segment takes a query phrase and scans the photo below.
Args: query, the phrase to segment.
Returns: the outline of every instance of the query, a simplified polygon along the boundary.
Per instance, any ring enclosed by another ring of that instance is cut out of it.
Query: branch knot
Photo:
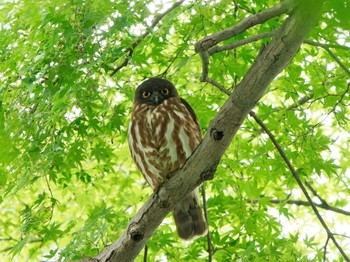
[[[216,168],[212,168],[208,170],[207,170],[200,174],[201,180],[203,181],[210,180],[214,179],[214,175],[216,170]]]
[[[213,139],[217,141],[220,141],[224,136],[224,132],[216,129],[217,128],[212,128],[210,132],[210,134]]]
[[[138,242],[144,238],[144,230],[143,226],[141,226],[134,222],[135,223],[131,223],[129,227],[129,232],[130,236],[133,241]]]

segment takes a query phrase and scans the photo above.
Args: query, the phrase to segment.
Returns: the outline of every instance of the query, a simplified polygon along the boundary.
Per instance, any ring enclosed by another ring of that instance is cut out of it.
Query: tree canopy
[[[118,239],[127,228],[130,220],[150,197],[152,191],[132,161],[127,144],[127,129],[132,107],[133,93],[138,84],[148,77],[163,77],[173,82],[182,97],[190,103],[199,118],[204,137],[227,100],[243,109],[249,101],[229,96],[242,89],[249,73],[255,78],[250,68],[266,58],[268,64],[271,45],[283,27],[294,32],[296,39],[307,24],[290,29],[285,22],[296,14],[299,1],[255,0],[178,1],[70,0],[54,1],[10,0],[0,3],[0,219],[0,261],[63,261],[95,257]],[[251,104],[255,106],[243,123],[227,123],[240,127],[215,169],[214,179],[204,183],[210,238],[203,237],[189,243],[182,242],[178,237],[171,216],[167,216],[147,242],[147,249],[136,257],[138,261],[196,261],[346,261],[350,255],[350,235],[348,231],[350,211],[350,126],[349,121],[350,55],[350,1],[313,0],[303,14],[320,10],[321,15],[300,47],[292,44],[293,39],[284,36],[278,41],[299,49],[295,55],[291,50],[282,49],[280,53],[295,56],[277,77],[271,75],[271,81],[261,95],[251,93]],[[274,57],[276,61],[284,58]]]

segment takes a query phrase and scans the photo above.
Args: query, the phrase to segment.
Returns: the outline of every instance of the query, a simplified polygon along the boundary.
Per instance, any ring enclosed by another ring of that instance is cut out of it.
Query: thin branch
[[[350,236],[348,236],[344,234],[333,233],[335,234],[333,235],[339,236],[350,239]]]
[[[342,62],[327,46],[326,48],[324,48],[330,55],[338,64],[350,77],[350,71]]]
[[[311,45],[320,47],[325,48],[334,48],[339,49],[350,50],[350,47],[336,44],[327,44],[321,43],[311,40],[305,40],[304,43]]]
[[[0,241],[17,241],[17,240],[11,237],[7,237],[9,238],[0,238]]]
[[[53,195],[53,193],[51,187],[49,183],[49,181],[47,177],[47,175],[45,175],[45,180],[50,193],[51,199],[51,212],[49,220],[50,223],[51,221],[53,216],[55,205],[53,202],[53,199],[55,199]]]
[[[26,242],[26,243],[30,244],[43,242],[43,239],[32,239],[34,240],[30,240]],[[12,246],[5,248],[1,250],[0,249],[0,253],[5,253],[13,249],[15,246]],[[19,241],[18,239],[18,241],[16,240],[18,243]]]
[[[314,205],[325,210],[331,211],[348,216],[350,216],[350,211],[348,211],[335,207],[331,206],[327,204],[321,204],[315,203],[313,202]],[[311,206],[311,205],[308,201],[296,200],[287,200],[273,199],[268,202],[275,204],[278,204],[283,202],[288,204],[292,204],[300,206]],[[252,203],[252,200],[247,201],[247,202],[251,201]]]
[[[148,248],[147,243],[144,248],[144,255],[143,262],[147,262],[148,250]]]
[[[329,240],[330,239],[328,236],[324,247],[324,252],[323,261],[325,262],[326,260],[327,248],[327,244],[328,246]]]
[[[321,201],[322,205],[326,206],[330,206],[329,205],[317,192],[311,185],[309,182],[305,181],[306,186],[307,186],[312,193]]]
[[[216,53],[233,49],[250,43],[255,42],[261,39],[273,36],[276,32],[277,31],[269,31],[271,32],[266,32],[261,34],[255,35],[251,37],[235,42],[228,45],[220,46],[215,46],[211,48],[208,51],[210,56],[211,55],[215,53]]]
[[[212,257],[213,253],[212,248],[212,243],[210,233],[209,224],[207,208],[206,197],[205,187],[205,183],[203,183],[202,186],[202,195],[203,205],[204,215],[207,222],[208,227],[207,240],[208,246],[208,250],[207,250],[209,255],[208,260],[210,262],[212,262]]]
[[[115,75],[120,69],[128,65],[129,62],[133,54],[134,50],[141,42],[144,39],[150,34],[151,30],[155,28],[156,26],[163,18],[165,16],[179,6],[184,2],[184,0],[180,0],[180,1],[174,3],[169,9],[155,17],[151,25],[145,33],[138,39],[132,44],[132,46],[126,49],[125,52],[127,56],[122,63],[111,72],[110,75],[111,76]]]
[[[315,46],[321,47],[326,51],[329,53],[329,54],[344,71],[350,76],[350,71],[347,66],[345,66],[341,60],[330,50],[330,48],[334,48],[350,50],[350,47],[349,47],[338,45],[324,44],[309,40],[305,40],[304,43]]]
[[[166,76],[166,75],[168,72],[170,68],[178,57],[179,57],[180,53],[184,51],[181,49],[180,49],[171,60],[167,67],[160,75],[160,77],[162,77]]]
[[[307,95],[301,98],[296,102],[298,103],[293,104],[287,108],[288,111],[292,110],[306,103],[314,97],[314,95],[312,94],[308,95]]]
[[[255,114],[253,111],[250,111],[249,115],[253,117],[254,119],[265,132],[269,137],[272,142],[282,158],[287,165],[291,172],[294,178],[303,192],[305,196],[310,204],[315,214],[323,227],[326,231],[328,236],[333,242],[346,261],[350,261],[349,259],[337,241],[320,214],[316,206],[313,202],[311,198],[301,180],[299,176],[291,163],[284,152],[282,148],[277,141],[274,136],[270,131],[264,124]]]
[[[232,93],[224,87],[224,86],[212,79],[207,77],[205,82],[209,83],[216,87],[221,91],[228,95],[229,95]]]
[[[261,24],[274,17],[282,15],[282,14],[290,12],[294,8],[297,1],[285,0],[271,8],[254,15],[245,18],[240,22],[234,26],[211,35],[205,37],[199,41],[195,45],[195,51],[198,52],[207,50],[212,47],[221,42],[237,35],[258,24]]]

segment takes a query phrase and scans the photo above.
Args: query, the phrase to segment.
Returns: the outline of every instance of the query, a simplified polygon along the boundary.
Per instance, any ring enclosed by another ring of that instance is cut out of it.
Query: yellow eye
[[[152,94],[148,91],[144,91],[142,94],[143,99],[144,98],[147,98]]]
[[[161,93],[166,96],[167,95],[169,94],[169,89],[167,88],[165,88],[161,90]]]

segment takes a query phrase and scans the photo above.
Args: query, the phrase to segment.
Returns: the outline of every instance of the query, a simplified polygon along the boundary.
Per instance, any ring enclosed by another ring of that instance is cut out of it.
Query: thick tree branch
[[[272,142],[282,158],[287,165],[292,174],[294,178],[297,182],[304,195],[307,199],[315,214],[321,224],[327,233],[327,235],[333,242],[343,257],[346,261],[350,261],[349,259],[335,238],[333,234],[328,227],[323,218],[318,211],[317,207],[316,207],[301,180],[299,176],[291,163],[285,154],[282,148],[277,141],[274,136],[269,130],[263,123],[260,119],[256,117],[255,113],[251,111],[250,114],[259,125],[265,132],[269,137]]]
[[[138,39],[132,44],[132,46],[126,49],[125,52],[127,56],[120,65],[115,68],[110,74],[110,76],[112,76],[116,74],[120,69],[128,65],[129,62],[133,54],[134,50],[141,42],[144,39],[150,34],[151,30],[155,28],[156,26],[163,18],[165,16],[179,6],[184,2],[184,0],[180,0],[180,1],[174,3],[169,9],[155,17],[151,25],[145,33]]]
[[[223,41],[233,37],[237,35],[258,24],[261,24],[274,17],[278,16],[282,14],[287,13],[294,9],[296,1],[290,0],[284,0],[280,3],[273,7],[262,12],[245,18],[241,22],[234,26],[230,28],[223,30],[219,32],[205,37],[199,41],[195,45],[195,51],[198,52],[205,51]]]
[[[178,203],[204,181],[213,178],[218,163],[249,112],[261,97],[267,87],[273,80],[288,64],[292,59],[302,43],[319,18],[324,0],[310,0],[308,1],[292,1],[300,4],[290,15],[278,30],[269,44],[259,55],[254,63],[241,82],[234,90],[217,115],[211,122],[207,133],[202,142],[180,170],[155,193],[150,198],[131,220],[121,237],[93,259],[97,261],[130,261],[135,258],[145,245],[148,240],[167,214]]]

